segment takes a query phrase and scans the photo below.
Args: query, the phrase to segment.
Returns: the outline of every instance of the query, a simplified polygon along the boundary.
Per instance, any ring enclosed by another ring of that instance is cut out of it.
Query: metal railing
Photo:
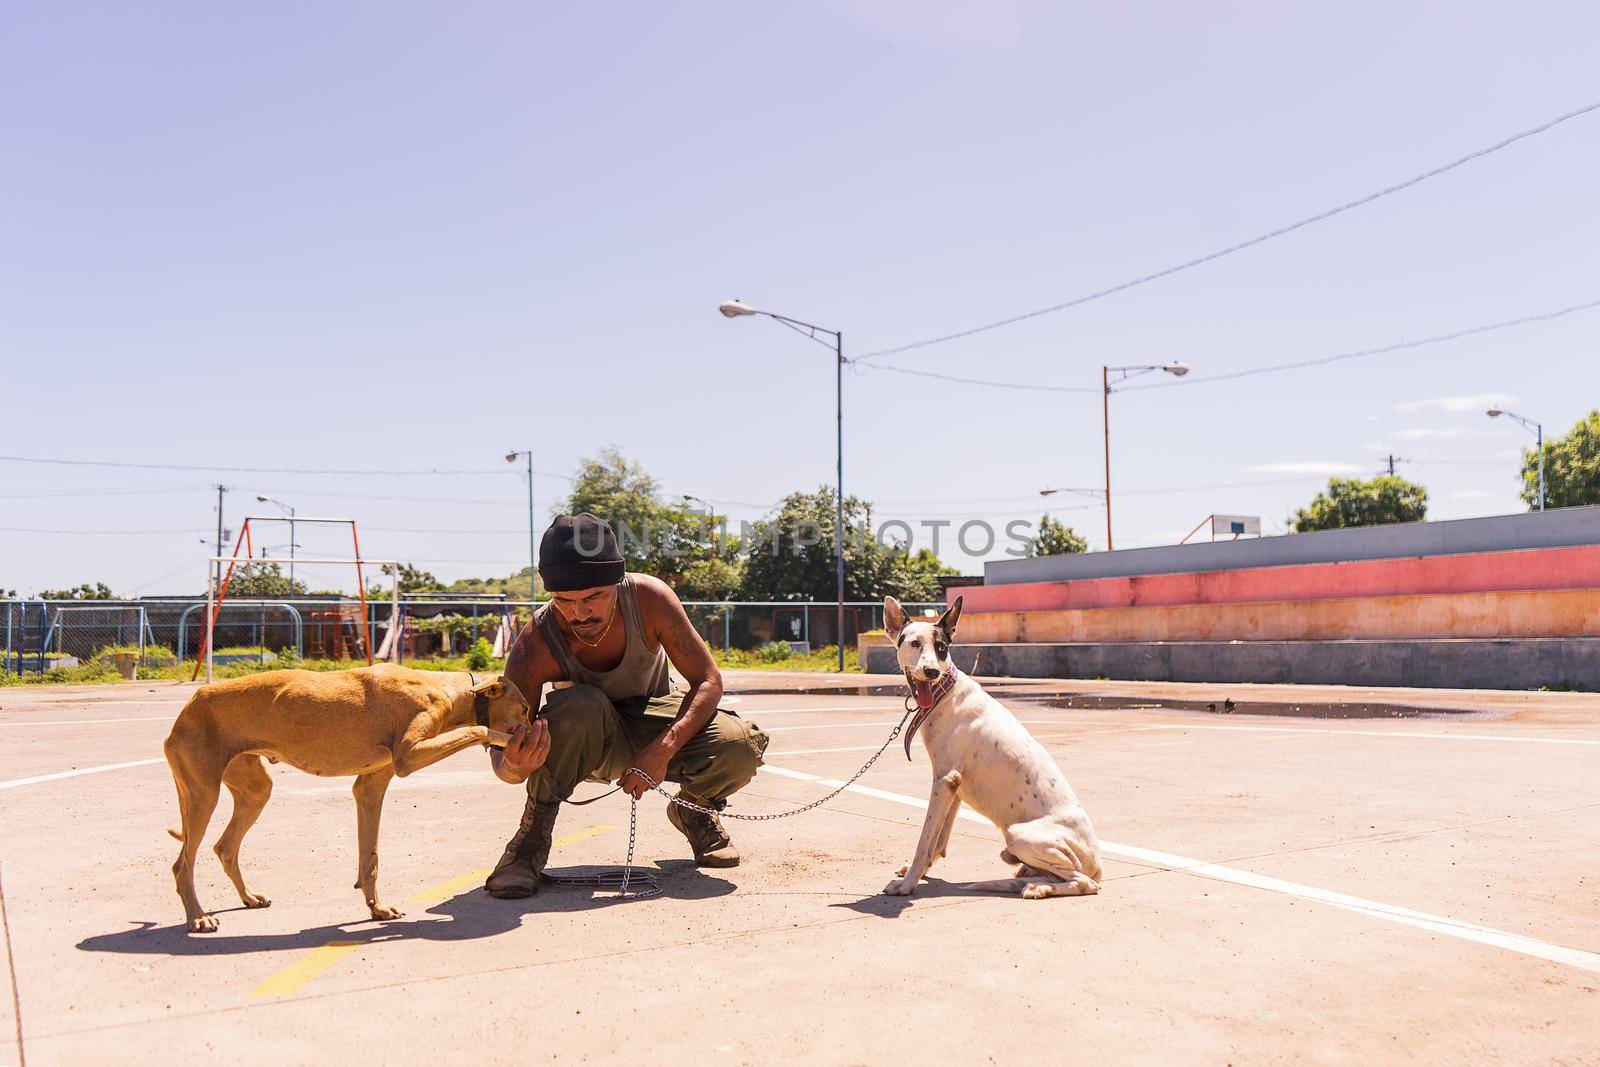
[[[369,600],[365,620],[354,598],[298,597],[257,599],[230,597],[223,604],[216,622],[216,661],[292,659],[366,660],[365,633],[381,648],[393,614],[399,612],[400,639],[392,643],[392,660],[461,655],[480,637],[490,642],[492,655],[499,656],[529,616],[530,602],[411,594],[396,604]],[[14,674],[37,673],[130,654],[146,665],[188,661],[203,647],[206,600],[202,597],[98,601],[0,600],[0,669]],[[837,644],[837,605],[826,601],[685,601],[683,606],[692,624],[710,646],[725,650],[756,650],[780,643],[799,653]],[[845,603],[845,643],[852,646],[858,634],[883,627],[881,602],[863,601]],[[944,603],[906,603],[911,613],[943,610]]]

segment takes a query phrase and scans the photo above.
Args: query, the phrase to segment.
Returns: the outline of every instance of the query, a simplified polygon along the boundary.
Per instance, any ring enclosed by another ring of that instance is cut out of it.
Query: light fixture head
[[[1502,408],[1497,407],[1489,408],[1486,413],[1489,417],[1498,417],[1505,413]]]
[[[265,494],[259,493],[255,495],[258,502],[271,502],[271,498]]]
[[[729,318],[759,314],[757,310],[735,299],[722,302],[719,306],[720,313]]]
[[[518,457],[519,453],[515,451],[510,451],[505,456],[506,461],[509,463],[514,463]]]
[[[1180,361],[1176,361],[1162,367],[1164,371],[1177,377],[1181,377],[1189,373],[1191,368],[1188,364]]]

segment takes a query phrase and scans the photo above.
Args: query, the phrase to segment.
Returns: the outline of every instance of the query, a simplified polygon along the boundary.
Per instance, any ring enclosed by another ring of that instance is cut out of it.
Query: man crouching
[[[485,885],[492,897],[519,898],[534,894],[549,856],[558,808],[582,781],[616,782],[636,799],[649,789],[638,770],[657,783],[675,781],[683,799],[721,811],[727,797],[752,780],[769,741],[757,726],[718,706],[724,692],[719,670],[672,589],[651,575],[627,573],[612,529],[597,517],[585,514],[557,517],[541,539],[539,574],[553,599],[539,607],[510,650],[504,673],[533,703],[533,724],[518,728],[503,750],[491,753],[495,774],[511,784],[527,783],[528,798],[519,826]],[[698,867],[733,867],[740,858],[719,818],[670,805],[667,819],[688,839]],[[685,694],[673,694],[668,663],[689,683]],[[552,685],[540,706],[539,695],[545,683]]]

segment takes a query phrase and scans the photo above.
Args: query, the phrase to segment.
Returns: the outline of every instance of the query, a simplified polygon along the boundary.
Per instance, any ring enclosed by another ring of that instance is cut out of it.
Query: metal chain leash
[[[711,807],[697,804],[668,793],[646,773],[636,767],[630,768],[631,773],[643,779],[649,788],[663,796],[671,804],[712,817],[754,822],[779,820],[804,813],[824,805],[839,795],[864,776],[900,734],[907,720],[917,709],[912,706],[894,728],[884,743],[863,765],[856,773],[832,791],[817,800],[798,808],[783,812],[767,814],[741,814],[717,810]]]
[[[559,876],[541,872],[541,878],[551,884],[573,886],[586,886],[617,893],[616,899],[642,899],[662,893],[663,888],[654,874],[642,871],[637,874],[633,872],[636,841],[638,798],[630,798],[630,820],[628,849],[623,866],[588,876]],[[911,705],[883,744],[862,766],[857,772],[837,788],[815,801],[785,812],[749,815],[718,811],[711,807],[697,804],[668,793],[646,773],[636,768],[630,768],[631,772],[644,780],[649,788],[663,796],[669,803],[714,818],[724,818],[745,821],[771,821],[795,816],[818,808],[835,798],[866,774],[901,733],[907,720],[917,709]],[[643,887],[629,892],[634,882]]]

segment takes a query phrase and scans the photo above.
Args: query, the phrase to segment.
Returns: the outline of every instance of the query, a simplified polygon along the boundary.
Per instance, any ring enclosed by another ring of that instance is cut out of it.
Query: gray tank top
[[[552,604],[546,604],[536,612],[536,621],[543,637],[570,684],[583,684],[597,686],[614,702],[642,696],[662,696],[671,692],[668,657],[662,647],[651,649],[645,637],[645,630],[632,576],[626,574],[619,586],[617,611],[625,628],[626,640],[623,657],[616,667],[608,671],[594,671],[580,663],[568,648],[565,635],[559,629]]]

